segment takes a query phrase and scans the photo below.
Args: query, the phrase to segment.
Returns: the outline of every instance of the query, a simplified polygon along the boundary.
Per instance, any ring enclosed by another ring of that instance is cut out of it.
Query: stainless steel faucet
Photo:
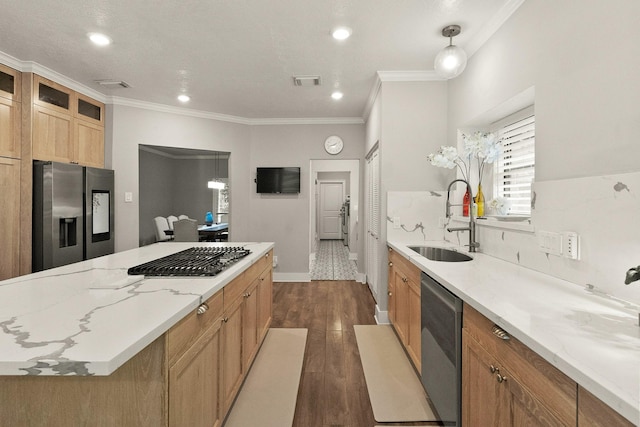
[[[627,285],[635,281],[636,281],[640,280],[640,266],[634,268],[630,268],[626,273],[625,282],[623,282]]]
[[[456,179],[450,183],[447,190],[446,213],[447,218],[451,218],[451,206],[461,206],[464,204],[450,204],[450,188],[457,182],[464,182],[471,197],[469,209],[469,227],[454,227],[445,229],[449,232],[456,231],[469,231],[469,252],[476,252],[476,249],[481,245],[476,240],[476,225],[474,216],[472,190],[470,185],[465,179]]]

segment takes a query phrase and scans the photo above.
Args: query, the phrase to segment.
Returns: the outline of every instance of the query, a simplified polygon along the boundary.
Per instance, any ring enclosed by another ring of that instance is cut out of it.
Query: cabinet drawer
[[[393,267],[408,279],[413,282],[419,284],[420,282],[420,276],[421,272],[419,268],[411,263],[410,261],[390,248],[389,253],[389,260],[393,265]]]
[[[569,425],[576,425],[576,418],[577,384],[518,340],[508,335],[508,331],[502,331],[509,336],[508,341],[499,337],[501,331],[493,332],[495,324],[471,307],[465,303],[463,314],[463,324],[464,330],[496,359],[534,396],[538,399],[563,422]]]
[[[202,333],[218,319],[222,316],[223,310],[223,292],[219,291],[205,302],[208,307],[207,311],[201,314],[196,310],[189,314],[176,325],[167,332],[167,351],[170,366],[174,364],[182,354],[186,350],[197,340]]]
[[[258,278],[270,265],[273,251],[271,250],[259,259],[238,277],[224,287],[224,302],[225,310],[236,301],[235,300],[243,295],[254,280]]]

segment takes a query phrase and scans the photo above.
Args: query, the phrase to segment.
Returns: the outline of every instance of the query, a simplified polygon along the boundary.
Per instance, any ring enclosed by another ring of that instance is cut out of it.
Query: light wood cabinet
[[[259,305],[258,310],[258,341],[262,342],[271,324],[272,316],[273,287],[272,270],[272,266],[267,265],[267,266],[260,276],[258,290]],[[267,261],[271,263],[271,251],[266,256]]]
[[[0,280],[8,279],[19,275],[20,237],[20,204],[21,200],[20,187],[21,160],[0,157],[0,194],[2,198],[0,213],[0,239],[3,249],[0,258]]]
[[[168,417],[170,426],[220,426],[224,415],[221,396],[222,342],[221,336],[223,304],[223,291],[221,290],[167,332],[167,352],[169,364],[168,385],[169,393]]]
[[[222,383],[223,389],[222,395],[224,412],[226,413],[231,406],[243,380],[242,346],[243,342],[242,336],[243,326],[243,300],[237,297],[234,302],[225,308],[224,318],[222,328],[223,363],[222,374],[223,379]]]
[[[389,318],[400,340],[417,370],[421,372],[421,312],[420,289],[420,269],[412,264],[408,260],[389,248]]]
[[[580,386],[578,388],[578,427],[631,427],[634,425],[592,394]]]
[[[464,425],[526,426],[575,426],[577,407],[577,384],[571,380],[519,341],[510,336],[468,305],[464,305],[462,392],[462,413]]]
[[[32,143],[34,159],[72,163],[96,167],[104,167],[104,104],[85,96],[54,82],[34,74],[33,95],[33,130]]]
[[[247,371],[257,351],[258,337],[258,311],[259,297],[258,293],[259,277],[257,277],[249,286],[243,295],[243,329],[242,333],[243,339],[243,369]]]
[[[0,64],[0,157],[21,158],[21,73],[6,66]]]

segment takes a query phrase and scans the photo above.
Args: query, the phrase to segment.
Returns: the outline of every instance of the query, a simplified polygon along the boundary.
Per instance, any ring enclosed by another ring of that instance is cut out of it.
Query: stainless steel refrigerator
[[[62,163],[35,161],[33,167],[33,252],[32,263],[33,271],[39,271],[109,254],[114,253],[114,171]]]

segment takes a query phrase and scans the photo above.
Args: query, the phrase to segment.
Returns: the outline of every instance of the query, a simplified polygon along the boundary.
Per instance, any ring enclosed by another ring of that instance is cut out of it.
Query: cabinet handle
[[[248,298],[250,295],[250,293],[244,293],[243,296],[244,298]]]
[[[490,365],[490,371],[492,374],[498,372],[499,372],[499,368],[497,368],[493,365]]]
[[[403,276],[402,281],[406,283],[407,281],[408,283],[408,280],[405,276],[404,278]]]
[[[207,312],[209,308],[209,307],[206,303],[202,303],[197,309],[197,315],[201,315]]]
[[[510,340],[510,337],[506,331],[496,325],[494,325],[492,329],[492,333],[497,337],[503,340]]]
[[[393,267],[393,263],[391,262],[388,263],[389,267]]]
[[[498,383],[502,383],[507,381],[507,377],[505,376],[500,375],[502,374],[498,374],[497,373],[496,378],[498,382]]]
[[[226,317],[221,320],[225,323],[227,323],[229,319],[230,318]]]

